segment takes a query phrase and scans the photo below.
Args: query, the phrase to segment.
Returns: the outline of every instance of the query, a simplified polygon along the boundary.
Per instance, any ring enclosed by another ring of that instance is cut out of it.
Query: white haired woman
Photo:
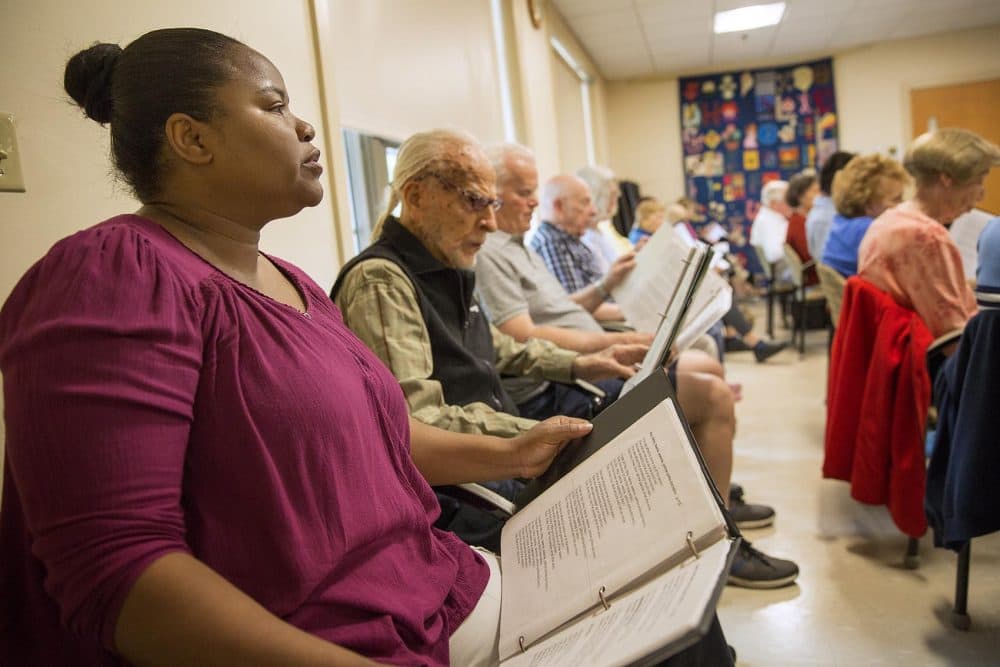
[[[1000,148],[971,131],[957,128],[943,128],[917,137],[904,159],[904,166],[915,179],[916,189],[913,198],[885,211],[871,224],[859,247],[858,274],[892,296],[899,304],[917,311],[935,338],[961,328],[977,310],[975,297],[966,282],[960,252],[946,229],[957,217],[970,210],[984,196],[984,181],[991,168],[1000,165]]]

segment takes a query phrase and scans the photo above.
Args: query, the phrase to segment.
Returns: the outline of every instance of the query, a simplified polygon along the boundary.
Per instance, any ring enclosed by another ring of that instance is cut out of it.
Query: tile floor
[[[883,508],[864,506],[850,499],[847,483],[821,479],[825,414],[826,333],[809,333],[805,358],[788,349],[764,364],[755,364],[750,353],[731,354],[726,358],[729,379],[744,383],[744,398],[737,406],[738,428],[735,450],[734,480],[744,485],[748,501],[766,502],[777,509],[776,525],[744,535],[767,553],[794,559],[802,570],[796,585],[767,592],[726,587],[718,611],[730,643],[737,649],[739,667],[902,665],[1000,665],[1000,533],[973,541],[969,607],[973,627],[966,633],[952,628],[950,618],[956,558],[951,552],[934,548],[929,534],[921,540],[921,568],[909,571],[901,566],[907,540],[897,531]]]

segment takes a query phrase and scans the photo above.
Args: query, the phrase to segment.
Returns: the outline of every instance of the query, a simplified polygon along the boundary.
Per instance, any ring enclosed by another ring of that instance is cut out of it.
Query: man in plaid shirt
[[[625,320],[618,305],[607,302],[610,291],[619,284],[635,266],[635,253],[626,253],[613,262],[606,275],[602,274],[593,253],[580,239],[598,215],[592,201],[590,189],[586,182],[574,175],[558,175],[543,185],[539,206],[539,213],[542,221],[529,242],[529,247],[539,254],[546,266],[576,302],[582,305],[593,302],[602,304],[591,312],[598,321]]]

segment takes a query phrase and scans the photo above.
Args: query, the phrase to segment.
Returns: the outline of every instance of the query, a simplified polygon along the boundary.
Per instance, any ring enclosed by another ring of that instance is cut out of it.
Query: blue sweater
[[[866,216],[854,218],[847,218],[838,213],[833,218],[828,238],[824,247],[821,262],[835,269],[845,277],[850,277],[857,274],[858,252],[862,240],[874,218]]]

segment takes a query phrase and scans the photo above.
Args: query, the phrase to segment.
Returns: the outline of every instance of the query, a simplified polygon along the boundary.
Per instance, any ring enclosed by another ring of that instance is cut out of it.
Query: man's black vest
[[[433,365],[431,378],[440,382],[446,404],[463,406],[475,402],[482,402],[499,411],[519,415],[516,405],[504,389],[495,366],[495,353],[489,324],[474,295],[475,275],[472,271],[449,268],[433,257],[420,241],[394,218],[389,218],[386,222],[380,239],[346,264],[341,270],[331,292],[331,298],[336,298],[345,277],[356,264],[375,258],[389,260],[401,268],[414,286],[422,316],[429,334]]]

